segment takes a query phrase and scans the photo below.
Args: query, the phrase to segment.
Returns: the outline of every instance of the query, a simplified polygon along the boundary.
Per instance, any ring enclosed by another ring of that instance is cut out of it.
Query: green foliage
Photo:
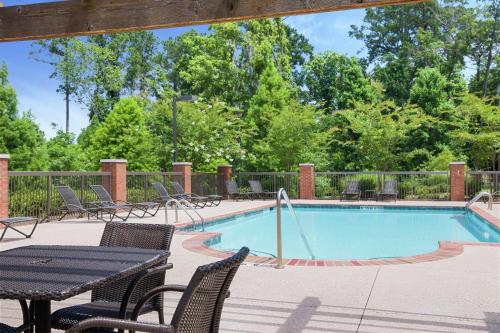
[[[464,156],[458,157],[449,149],[450,148],[445,146],[437,155],[433,156],[430,160],[425,163],[424,168],[425,170],[434,171],[444,171],[449,169],[449,163],[457,161],[464,161]]]
[[[240,146],[240,141],[245,139],[245,130],[239,116],[239,110],[228,106],[222,102],[216,102],[209,103],[196,101],[195,103],[177,102],[177,119],[178,161],[188,161],[193,163],[193,168],[198,171],[212,171],[222,164],[236,164],[245,158],[246,151]],[[170,167],[173,153],[172,134],[172,114],[171,99],[158,101],[147,115],[149,125],[153,134],[157,138],[155,155],[160,157],[160,169],[165,170]]]
[[[447,83],[446,80],[436,68],[425,68],[420,70],[413,86],[410,91],[410,102],[415,103],[423,109],[426,114],[435,115],[438,110],[447,100],[446,87]]]
[[[152,171],[157,170],[157,164],[156,157],[154,153],[153,140],[146,125],[143,111],[136,99],[132,98],[125,98],[117,102],[107,117],[97,128],[91,139],[91,146],[88,147],[86,153],[94,168],[98,169],[100,159],[126,159],[128,163],[128,169],[132,171]]]
[[[48,169],[54,171],[78,171],[83,169],[82,152],[80,146],[75,141],[75,135],[72,133],[66,133],[62,130],[58,130],[56,136],[47,141],[48,165],[49,163]]]
[[[304,81],[307,87],[310,100],[316,102],[320,107],[325,108],[328,113],[339,110],[350,108],[357,102],[369,102],[375,100],[375,95],[369,80],[366,77],[356,58],[342,55],[332,52],[327,52],[313,56],[305,66],[304,71]]]
[[[17,100],[16,93],[12,86],[9,83],[7,78],[8,76],[8,72],[7,68],[4,64],[0,66],[0,117],[5,117],[8,119],[15,119],[17,112]]]

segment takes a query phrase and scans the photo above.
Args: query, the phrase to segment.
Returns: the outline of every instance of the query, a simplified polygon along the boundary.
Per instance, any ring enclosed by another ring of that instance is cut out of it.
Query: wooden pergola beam
[[[48,38],[132,31],[235,21],[258,18],[264,18],[333,11],[380,6],[406,4],[427,1],[425,0],[71,0],[18,6],[0,7],[0,41],[30,40]]]

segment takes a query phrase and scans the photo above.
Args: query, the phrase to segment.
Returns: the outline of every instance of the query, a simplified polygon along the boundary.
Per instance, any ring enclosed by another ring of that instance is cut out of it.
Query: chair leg
[[[161,306],[158,311],[159,320],[159,324],[162,324],[162,326],[165,322],[164,315],[164,311],[163,306]],[[163,305],[163,302],[162,303]]]

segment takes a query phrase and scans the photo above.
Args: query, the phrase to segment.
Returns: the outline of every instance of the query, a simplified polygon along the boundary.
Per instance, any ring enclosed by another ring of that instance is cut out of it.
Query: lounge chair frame
[[[397,201],[398,192],[397,189],[397,181],[395,180],[385,180],[383,190],[378,193],[377,197],[377,201],[382,200],[383,201],[386,197],[391,198],[389,197],[394,197],[394,201]]]
[[[360,181],[356,180],[349,180],[346,189],[341,193],[341,197],[340,201],[346,200],[350,197],[355,197],[357,201],[359,201],[361,196],[360,183]]]
[[[4,226],[4,229],[0,237],[0,241],[3,239],[8,229],[10,229],[22,235],[26,238],[31,238],[31,237],[35,231],[39,222],[39,219],[35,217],[12,217],[8,218],[0,219],[0,224]],[[13,226],[20,223],[29,222],[33,222],[31,221],[35,221],[35,222],[30,233],[28,234],[22,231],[15,227]]]
[[[229,180],[225,182],[227,193],[229,198],[234,200],[237,201],[240,199],[248,199],[253,200],[255,193],[253,192],[241,192],[236,182],[234,181]]]
[[[271,199],[276,197],[278,192],[268,191],[263,190],[263,188],[261,182],[257,180],[249,180],[248,182],[253,193],[260,198],[271,198]]]
[[[185,196],[185,198],[189,201],[193,200],[195,202],[191,202],[196,206],[196,202],[199,201],[205,201],[205,206],[210,207],[215,207],[219,205],[222,200],[222,196],[217,195],[213,195],[201,196],[197,194],[191,193],[192,194],[185,193],[185,191],[181,184],[178,182],[171,182],[173,187],[176,192],[176,194]]]

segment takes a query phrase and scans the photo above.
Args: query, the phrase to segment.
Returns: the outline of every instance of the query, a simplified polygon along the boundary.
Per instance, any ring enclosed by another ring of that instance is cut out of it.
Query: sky
[[[12,42],[0,43],[0,63],[5,63],[9,71],[9,80],[17,93],[20,112],[30,111],[48,138],[53,137],[56,132],[50,124],[56,123],[60,129],[65,127],[65,106],[63,95],[56,92],[57,86],[57,81],[49,78],[52,69],[49,65],[36,61],[30,56],[31,42]],[[330,50],[351,56],[358,55],[364,55],[362,42],[349,37],[348,33],[352,24],[361,25],[364,15],[364,9],[286,17],[285,22],[309,39],[310,43],[314,46],[315,52]],[[70,131],[77,134],[88,125],[88,112],[84,106],[72,102],[70,106]],[[198,26],[196,27],[175,28],[154,30],[155,34],[162,39],[166,39],[180,35],[192,29],[203,32],[207,31],[207,26]],[[40,2],[33,0],[3,0],[4,6],[19,5]]]

